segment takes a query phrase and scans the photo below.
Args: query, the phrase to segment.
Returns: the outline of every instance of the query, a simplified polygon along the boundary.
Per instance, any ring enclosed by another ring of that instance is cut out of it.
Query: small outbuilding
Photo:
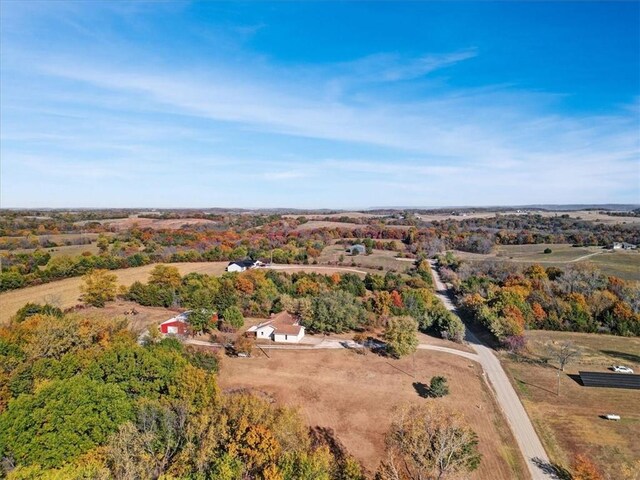
[[[160,330],[162,334],[166,335],[170,334],[177,335],[186,335],[188,328],[188,312],[184,312],[160,324]]]
[[[637,246],[636,245],[625,242],[614,242],[612,248],[614,250],[633,250],[637,248]]]

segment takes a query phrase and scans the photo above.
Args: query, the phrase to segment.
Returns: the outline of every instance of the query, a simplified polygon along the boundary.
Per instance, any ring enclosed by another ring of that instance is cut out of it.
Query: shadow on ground
[[[420,397],[425,398],[430,398],[431,396],[431,391],[429,385],[426,384],[421,382],[414,382],[412,385]]]
[[[606,355],[613,357],[618,358],[625,361],[640,364],[640,355],[633,354],[629,353],[610,350],[600,350],[600,352]]]
[[[546,462],[538,458],[533,458],[532,460],[534,464],[540,468],[544,473],[550,476],[550,478],[557,480],[572,480],[572,476],[570,472],[565,468],[557,464],[550,462]]]

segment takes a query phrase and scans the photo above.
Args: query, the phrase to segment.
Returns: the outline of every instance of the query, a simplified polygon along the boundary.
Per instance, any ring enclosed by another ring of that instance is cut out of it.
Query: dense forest
[[[499,339],[510,345],[520,345],[524,328],[607,333],[628,336],[640,336],[640,288],[636,282],[626,282],[616,277],[605,276],[597,268],[586,265],[576,264],[560,269],[556,267],[545,268],[539,265],[524,266],[505,262],[464,262],[449,253],[439,257],[440,272],[444,280],[452,285],[460,304],[470,317],[487,328]]]

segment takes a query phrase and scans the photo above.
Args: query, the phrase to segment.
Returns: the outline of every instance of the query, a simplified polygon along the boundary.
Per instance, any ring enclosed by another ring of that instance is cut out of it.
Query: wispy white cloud
[[[141,55],[127,54],[120,40],[103,60],[70,50],[53,55],[35,51],[23,56],[14,52],[8,65],[33,81],[39,88],[3,80],[3,163],[11,176],[21,168],[43,177],[105,180],[142,179],[175,189],[171,181],[198,185],[206,191],[226,192],[226,198],[243,200],[225,186],[237,173],[270,183],[281,182],[300,192],[290,202],[299,204],[308,192],[316,206],[343,206],[352,191],[361,206],[387,204],[526,203],[623,200],[638,194],[640,151],[638,116],[640,101],[612,108],[607,114],[567,114],[556,108],[558,94],[523,90],[510,85],[488,85],[483,88],[455,88],[443,82],[432,90],[430,81],[440,70],[455,76],[455,65],[480,59],[484,53],[472,48],[443,53],[412,56],[382,52],[345,62],[320,65],[283,65],[244,51],[237,60],[218,55],[196,65],[185,62],[140,61]],[[74,31],[102,45],[109,45],[110,31],[90,32],[79,14],[69,19]],[[264,25],[225,27],[244,39],[258,32]],[[119,14],[135,21],[137,12],[124,11]],[[405,95],[406,89],[420,88],[420,95]],[[256,185],[254,196],[270,194]]]

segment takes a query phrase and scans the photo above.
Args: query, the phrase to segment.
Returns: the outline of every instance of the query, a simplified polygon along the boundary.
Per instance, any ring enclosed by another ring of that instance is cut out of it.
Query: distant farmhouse
[[[356,255],[365,254],[366,252],[366,248],[364,245],[360,244],[356,244],[347,248],[345,251],[351,255]]]
[[[247,259],[246,260],[230,262],[226,268],[226,272],[242,272],[246,270],[264,266],[263,262]]]
[[[636,245],[624,242],[614,242],[612,248],[614,250],[633,250],[637,248],[637,246]]]
[[[284,311],[272,316],[270,320],[251,327],[247,331],[247,333],[254,333],[256,338],[265,340],[270,339],[276,342],[291,343],[298,343],[305,336],[305,328],[301,326],[296,318],[287,312]]]

